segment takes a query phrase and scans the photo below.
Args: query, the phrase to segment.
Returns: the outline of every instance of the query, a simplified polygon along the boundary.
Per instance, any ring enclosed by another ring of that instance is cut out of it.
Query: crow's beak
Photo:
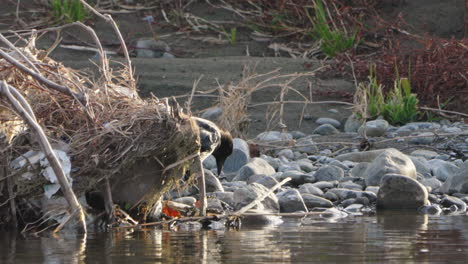
[[[218,176],[220,176],[222,172],[223,167],[226,159],[226,157],[218,157],[220,158],[216,158],[217,169],[218,171]]]

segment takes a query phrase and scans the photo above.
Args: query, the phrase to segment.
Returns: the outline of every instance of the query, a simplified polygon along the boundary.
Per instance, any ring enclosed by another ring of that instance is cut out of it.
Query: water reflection
[[[348,217],[335,222],[315,221],[304,221],[309,224],[301,224],[300,219],[285,219],[285,223],[279,226],[244,228],[240,231],[217,231],[173,232],[151,229],[135,232],[121,232],[89,234],[88,237],[71,237],[62,235],[58,237],[25,238],[13,233],[2,233],[0,239],[0,263],[270,263],[274,262],[281,263],[366,262],[370,263],[391,262],[416,262],[420,263],[433,262],[465,262],[468,258],[468,216],[453,216],[429,217],[425,215],[407,214],[391,212],[384,214],[379,214],[375,217]]]

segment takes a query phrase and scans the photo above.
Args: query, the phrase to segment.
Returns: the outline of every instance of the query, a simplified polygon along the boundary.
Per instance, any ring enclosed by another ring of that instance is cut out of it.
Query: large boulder
[[[463,193],[468,194],[468,164],[464,164],[459,170],[459,171],[448,177],[447,179],[439,189],[440,192],[451,194],[452,193]]]
[[[377,208],[382,209],[417,209],[420,207],[428,204],[428,193],[425,187],[417,181],[404,175],[394,174],[386,174],[381,180],[381,184],[377,196]]]
[[[287,213],[299,211],[307,211],[306,205],[304,203],[303,199],[301,195],[297,189],[288,189],[283,191],[276,194],[277,197],[280,205],[280,211],[283,213]]]
[[[257,174],[271,175],[275,173],[276,172],[274,168],[266,161],[260,158],[254,158],[240,169],[238,172],[238,174],[234,177],[233,181],[246,181],[248,180],[250,176]]]
[[[269,191],[266,187],[260,184],[256,183],[251,183],[253,184],[243,187],[239,188],[235,190],[233,195],[234,201],[234,206],[235,210],[239,210],[253,201],[259,197],[265,194]],[[268,195],[265,199],[256,205],[253,209],[258,209],[256,210],[271,212],[275,213],[279,212],[280,206],[277,197],[273,194]]]
[[[417,174],[415,166],[409,157],[399,151],[395,149],[387,149],[378,156],[376,158],[369,166],[366,171],[366,186],[376,186],[380,185],[380,181],[385,174],[393,173],[403,175],[413,179],[417,179]]]
[[[242,139],[238,138],[234,138],[233,141],[233,151],[231,155],[226,159],[223,169],[223,172],[228,173],[232,173],[237,172],[240,168],[248,163],[250,159],[250,156],[249,147],[246,141]]]

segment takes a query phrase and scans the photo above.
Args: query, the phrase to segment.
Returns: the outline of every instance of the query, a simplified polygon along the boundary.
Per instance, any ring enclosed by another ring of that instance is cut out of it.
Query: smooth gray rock
[[[224,110],[220,107],[213,107],[208,109],[201,114],[201,118],[203,118],[214,122],[218,120],[218,119],[221,115],[223,111]]]
[[[341,124],[338,120],[331,118],[324,117],[320,117],[314,122],[317,124],[321,125],[325,124],[329,124],[335,127],[335,128],[339,128],[341,125]]]
[[[348,170],[349,168],[344,164],[340,161],[336,160],[331,161],[328,165],[330,165],[338,167],[344,170]]]
[[[370,164],[369,162],[361,162],[363,163],[359,163],[352,168],[349,172],[350,176],[364,178],[366,177],[366,171]]]
[[[294,163],[298,165],[301,170],[308,173],[308,172],[312,172],[315,168],[311,161],[307,159],[303,159],[301,160],[295,161]]]
[[[428,198],[428,192],[424,186],[415,180],[404,175],[394,174],[387,174],[382,178],[379,191],[377,197],[377,209],[416,209],[429,203]]]
[[[396,133],[401,136],[407,136],[416,131],[433,130],[440,128],[440,124],[427,122],[414,122],[404,125],[397,129]]]
[[[242,139],[238,138],[234,138],[233,141],[233,151],[231,155],[226,159],[223,169],[223,172],[228,173],[233,173],[239,171],[241,167],[245,165],[249,162],[250,158],[250,154],[249,147],[246,141]]]
[[[257,198],[267,193],[268,189],[264,186],[260,184],[256,183],[251,183],[253,184],[238,189],[233,193],[234,199],[234,206],[235,210],[239,210],[253,201]],[[253,209],[263,210],[276,213],[280,211],[280,206],[277,198],[274,194],[270,194],[270,195],[254,207]]]
[[[417,157],[421,157],[427,159],[425,160],[429,160],[435,158],[438,154],[439,153],[432,151],[423,149],[419,149],[410,153],[411,156]]]
[[[255,182],[260,184],[264,186],[269,189],[276,185],[278,182],[275,178],[271,176],[266,176],[265,174],[265,176],[261,178],[256,180]]]
[[[196,199],[193,197],[181,197],[176,199],[173,201],[184,204],[191,206],[194,206],[196,202]]]
[[[367,186],[376,186],[380,185],[380,181],[385,174],[394,173],[403,175],[416,180],[417,175],[415,166],[409,157],[399,151],[395,149],[388,149],[382,153],[371,163],[366,171],[367,176],[366,181]]]
[[[170,50],[169,46],[163,41],[152,39],[140,39],[136,41],[136,55],[137,57],[148,58],[160,58],[162,57],[164,53],[169,52]]]
[[[461,169],[449,162],[437,159],[433,159],[428,161],[429,167],[432,172],[432,176],[433,175],[438,179],[445,182],[450,176],[455,174]]]
[[[442,184],[436,177],[433,177],[429,178],[424,178],[419,182],[425,186],[429,187],[433,190],[439,189],[442,185]]]
[[[281,164],[281,162],[279,158],[274,158],[263,154],[259,157],[265,160],[277,171]]]
[[[278,172],[294,171],[301,171],[300,166],[298,164],[289,162],[284,162],[277,168]]]
[[[247,186],[247,183],[244,181],[233,181],[231,182],[223,182],[222,184],[224,188],[225,192],[233,192],[238,189],[243,187]]]
[[[388,122],[387,121],[382,119],[377,119],[379,120],[374,120],[366,122],[366,123],[359,128],[358,133],[358,134],[363,135],[365,134],[366,136],[371,137],[379,137],[384,136],[389,126]]]
[[[468,163],[460,168],[458,172],[457,172],[453,175],[449,176],[448,178],[439,189],[440,192],[449,194],[456,193],[461,193],[468,194]]]
[[[322,125],[321,125],[315,129],[314,128],[313,134],[326,135],[332,135],[337,134],[340,132],[332,125],[328,124],[324,124]]]
[[[213,172],[205,169],[204,171],[205,173],[205,179],[206,191],[209,192],[214,192],[219,191],[223,192],[224,190],[224,189],[218,178],[218,177],[215,176]]]
[[[319,181],[312,184],[312,185],[322,190],[334,188],[338,183],[335,181],[331,182],[325,181]]]
[[[293,131],[290,133],[294,140],[295,138],[296,140],[301,138],[306,137],[306,134],[300,131],[294,130],[296,131]]]
[[[330,208],[334,206],[332,202],[324,198],[311,194],[305,193],[306,194],[302,194],[302,198],[306,207],[310,210],[317,207],[324,208]]]
[[[430,166],[428,162],[425,158],[421,157],[409,156],[416,168],[416,170],[417,172],[425,177],[430,177],[432,176]]]
[[[207,211],[209,212],[216,213],[220,213],[224,212],[224,209],[222,205],[220,200],[216,198],[208,198],[207,201]]]
[[[251,176],[255,174],[260,174],[271,175],[275,173],[275,171],[273,167],[266,161],[260,158],[254,158],[249,162],[241,168],[236,176],[233,180],[236,181],[245,181]]]
[[[292,150],[290,149],[284,149],[280,151],[277,154],[277,156],[282,156],[290,160],[294,159],[294,154]]]
[[[216,168],[216,160],[214,156],[212,155],[208,156],[203,162],[203,166],[205,169],[212,170]]]
[[[419,133],[418,136],[423,136],[425,137],[420,137],[412,138],[408,141],[413,144],[425,145],[429,145],[433,142],[435,138],[435,134],[431,132],[422,132],[424,133]]]
[[[345,181],[347,182],[340,182],[337,187],[337,188],[341,188],[355,190],[362,191],[363,189],[364,188],[360,185],[356,183],[349,181]]]
[[[442,212],[442,208],[437,204],[430,204],[432,205],[428,205],[420,207],[418,210],[420,213],[430,215],[440,215]]]
[[[334,166],[324,166],[319,169],[315,172],[314,176],[317,181],[333,181],[338,180],[344,177],[344,172],[341,168]]]
[[[211,195],[231,206],[234,207],[234,193],[232,192],[216,192],[209,194]]]
[[[456,205],[458,210],[456,211],[462,213],[466,211],[467,207],[467,204],[462,200],[456,197],[451,196],[447,196],[441,199],[441,205],[447,208],[449,208],[453,205]]]
[[[351,114],[347,119],[344,126],[344,131],[347,133],[353,133],[358,132],[359,128],[362,126],[363,122],[363,121],[358,118],[355,114]]]
[[[286,179],[284,178],[290,177],[291,179],[290,183],[297,186],[297,185],[301,185],[305,183],[311,183],[316,182],[316,179],[313,175],[309,175],[304,173],[300,171],[286,171],[282,174],[281,179]]]
[[[327,194],[328,193],[332,193],[336,195],[340,201],[341,201],[352,198],[356,198],[365,197],[369,199],[372,202],[376,200],[376,194],[372,192],[366,191],[360,191],[347,189],[339,188],[329,189],[326,194],[325,192],[325,198]]]
[[[379,188],[378,186],[367,186],[365,190],[366,191],[375,193],[377,195]]]
[[[265,131],[256,136],[256,140],[263,142],[274,141],[287,141],[292,140],[292,138],[291,134],[287,133],[283,133],[278,131]]]
[[[280,207],[280,211],[283,213],[289,213],[299,211],[307,211],[306,205],[305,205],[302,197],[298,190],[294,189],[289,189],[275,194],[278,199]]]
[[[355,203],[354,204],[350,204],[350,205],[344,208],[345,211],[353,213],[360,212],[361,210],[364,206],[365,205]]]
[[[319,188],[315,186],[311,183],[306,183],[298,187],[299,192],[303,195],[306,194],[311,194],[316,196],[323,197],[324,196],[324,192]]]
[[[310,154],[315,153],[319,150],[318,149],[311,137],[306,137],[299,139],[296,143],[296,148],[295,148],[297,151]]]
[[[372,162],[376,157],[388,149],[378,149],[380,150],[376,150],[361,152],[353,152],[339,155],[334,159],[341,161],[346,161],[359,162],[357,163],[364,162]]]

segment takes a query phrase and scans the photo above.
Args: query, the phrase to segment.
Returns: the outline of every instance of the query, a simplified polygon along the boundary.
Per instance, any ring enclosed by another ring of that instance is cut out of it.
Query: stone
[[[358,132],[359,128],[362,126],[363,122],[363,121],[356,116],[356,114],[351,114],[347,119],[344,126],[344,131],[347,133],[354,133]]]
[[[305,183],[312,183],[317,181],[313,175],[304,174],[303,172],[299,171],[287,171],[282,174],[281,179],[286,179],[284,178],[290,177],[291,179],[290,183],[297,186],[297,185],[301,185]]]
[[[382,178],[385,174],[391,173],[400,174],[408,177],[414,179],[417,177],[416,169],[410,158],[396,149],[387,149],[382,153],[371,163],[366,171],[367,176],[365,178],[367,186],[379,186]]]
[[[456,173],[460,170],[460,168],[447,161],[437,159],[433,159],[428,161],[429,167],[432,172],[432,176],[433,175],[438,179],[445,182],[450,176],[455,174]]]
[[[320,168],[315,172],[314,176],[317,181],[331,181],[338,180],[344,177],[344,172],[341,168],[334,166],[325,166]]]
[[[174,200],[174,201],[178,203],[180,203],[191,206],[195,206],[196,200],[194,197],[181,197]]]
[[[234,178],[233,180],[236,181],[245,181],[251,176],[255,174],[260,174],[271,175],[275,173],[275,171],[273,167],[266,161],[260,158],[253,158],[253,159],[241,168],[238,173]]]
[[[209,192],[224,191],[224,189],[218,178],[215,175],[213,172],[205,169],[204,171],[205,173],[205,181],[206,191]]]
[[[456,205],[458,209],[457,212],[458,212],[462,213],[466,211],[467,207],[467,204],[462,200],[456,197],[451,196],[447,196],[441,199],[441,205],[447,208],[449,208],[453,205]]]
[[[324,198],[311,194],[305,193],[307,194],[302,194],[302,198],[306,207],[310,210],[317,207],[324,208],[330,208],[334,206],[332,202]]]
[[[302,197],[298,190],[294,189],[290,189],[283,191],[276,194],[280,207],[280,212],[283,213],[288,213],[300,211],[307,211],[306,205],[305,205]]]
[[[324,124],[322,125],[321,125],[315,129],[314,128],[313,134],[326,135],[331,135],[338,134],[339,132],[335,127],[329,124]]]
[[[337,184],[337,182],[320,181],[313,183],[312,185],[322,190],[334,188]]]
[[[409,156],[416,168],[416,170],[417,172],[425,177],[432,177],[430,166],[428,162],[425,158],[421,157]]]
[[[316,144],[312,139],[311,137],[306,137],[299,139],[296,143],[296,149],[297,151],[310,154],[315,153],[318,151]]]
[[[214,156],[212,155],[208,156],[203,162],[203,166],[205,169],[212,170],[216,168],[217,167],[216,162],[216,160]]]
[[[311,183],[306,183],[301,185],[300,185],[298,189],[299,191],[302,195],[307,194],[309,194],[322,197],[324,196],[324,192],[319,188],[315,186]]]
[[[312,172],[315,168],[311,161],[307,159],[302,159],[304,160],[299,160],[295,162],[294,163],[298,165],[301,170],[307,173],[310,172]]]
[[[231,206],[234,207],[234,192],[214,192],[210,194],[210,195],[217,198],[218,199]]]
[[[361,162],[363,163],[359,163],[352,168],[349,172],[350,176],[364,178],[366,177],[366,171],[370,164],[369,162]]]
[[[257,135],[256,140],[261,142],[278,141],[287,141],[292,140],[292,136],[288,133],[284,133],[277,131],[266,131]]]
[[[377,195],[379,188],[378,186],[367,186],[365,190],[366,191],[375,193]]]
[[[136,49],[135,47],[137,57],[150,58],[160,58],[162,57],[164,53],[169,52],[170,50],[169,46],[163,41],[152,39],[140,39],[136,41]]]
[[[462,166],[456,173],[448,177],[448,178],[439,189],[440,192],[448,194],[457,193],[461,193],[468,194],[468,164]]]
[[[367,122],[359,128],[358,133],[358,134],[363,135],[365,134],[366,136],[371,137],[379,137],[384,136],[389,126],[389,124],[386,120],[380,119],[376,120],[372,120]]]
[[[219,214],[224,212],[224,209],[220,200],[216,198],[208,198],[207,201],[207,212],[214,213],[215,213]]]
[[[249,162],[250,158],[250,153],[248,144],[245,140],[238,138],[234,138],[233,141],[233,151],[232,153],[226,160],[223,167],[223,172],[226,173],[234,173],[240,170],[240,168],[247,164]]]
[[[243,187],[247,186],[247,183],[244,181],[232,181],[230,182],[224,182],[222,183],[224,188],[225,192],[233,192],[238,189]]]
[[[340,161],[336,160],[334,160],[330,162],[329,165],[335,166],[340,168],[344,170],[348,170],[349,168],[344,164]]]
[[[265,175],[261,178],[256,180],[255,182],[260,184],[264,186],[269,189],[276,185],[278,182],[274,177]]]
[[[429,145],[433,142],[435,138],[435,134],[431,132],[422,132],[424,133],[420,133],[416,136],[424,136],[422,137],[418,137],[412,138],[408,141],[412,144],[425,145]]]
[[[433,159],[434,158],[438,155],[437,152],[431,151],[429,150],[419,149],[410,153],[411,156],[417,157],[421,157],[426,159],[427,160]]]
[[[352,204],[344,208],[345,211],[353,213],[358,212],[362,211],[360,210],[365,206],[361,204]]]
[[[324,194],[324,198],[333,202],[338,201],[339,199],[339,198],[335,193],[331,192],[328,192]]]
[[[442,208],[437,204],[430,204],[432,205],[428,205],[420,207],[418,210],[420,213],[430,215],[440,215],[442,212]]]
[[[297,139],[296,140],[301,138],[306,137],[306,134],[300,131],[294,130],[296,131],[292,131],[291,133],[291,137],[292,135],[293,139]]]
[[[276,170],[280,167],[281,163],[280,159],[271,157],[263,154],[259,157],[265,160]]]
[[[422,206],[428,205],[428,192],[424,186],[415,180],[404,175],[394,174],[387,174],[382,178],[379,191],[377,195],[377,209],[417,209]]]
[[[325,124],[329,124],[335,127],[335,128],[339,128],[341,125],[341,124],[338,120],[331,118],[324,117],[320,117],[314,122],[317,124],[321,125]]]
[[[351,198],[356,198],[365,197],[369,199],[372,202],[376,200],[376,194],[372,192],[366,191],[360,191],[347,189],[339,188],[329,189],[325,195],[327,195],[327,193],[331,193],[335,194],[338,198],[338,199],[342,201]]]
[[[294,159],[294,154],[292,150],[290,149],[284,149],[280,151],[277,154],[277,156],[282,156],[290,160]]]
[[[427,122],[413,122],[405,125],[397,129],[396,133],[401,136],[407,136],[416,131],[431,130],[439,129],[440,128],[440,124]]]
[[[256,183],[252,183],[252,184],[238,189],[234,192],[233,196],[234,200],[234,206],[235,210],[239,210],[253,201],[259,197],[266,194],[269,190],[264,186],[260,184]],[[280,205],[277,196],[274,194],[269,194],[264,200],[256,204],[253,209],[263,210],[269,212],[275,213],[280,212]]]
[[[442,184],[436,177],[433,177],[429,178],[424,178],[420,181],[424,186],[429,187],[433,190],[439,189],[442,185]]]
[[[295,163],[285,162],[280,165],[278,169],[278,172],[294,171],[301,171],[301,170],[299,165]]]
[[[223,111],[224,110],[220,107],[213,107],[208,109],[201,114],[201,118],[203,118],[211,121],[216,122],[221,115]]]
[[[341,188],[355,190],[362,191],[363,189],[364,188],[360,185],[356,183],[349,181],[345,181],[347,182],[340,182],[337,187],[337,188]]]
[[[339,161],[348,161],[361,163],[362,162],[371,162],[379,155],[387,150],[388,149],[380,149],[378,150],[367,151],[361,152],[354,152],[342,154],[341,154],[334,158]]]

